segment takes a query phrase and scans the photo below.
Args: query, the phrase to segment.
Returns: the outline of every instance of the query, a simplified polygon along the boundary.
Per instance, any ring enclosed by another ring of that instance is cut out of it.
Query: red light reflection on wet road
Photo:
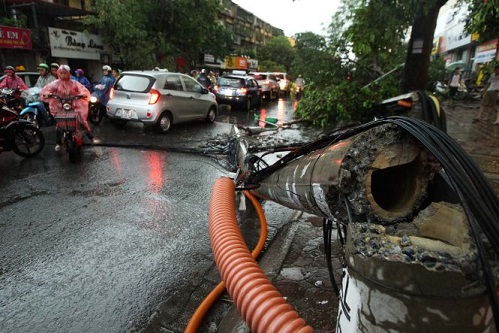
[[[149,169],[149,175],[148,184],[151,191],[155,193],[160,193],[161,189],[163,186],[163,170],[164,166],[163,153],[152,151],[146,153],[147,155],[147,165]]]
[[[121,175],[121,166],[118,149],[113,148],[110,152],[111,156],[111,160],[115,170],[117,174]]]
[[[267,112],[266,108],[261,108],[259,118],[261,120],[265,120],[266,118]],[[264,128],[266,124],[264,122],[260,121],[258,125],[258,126]]]

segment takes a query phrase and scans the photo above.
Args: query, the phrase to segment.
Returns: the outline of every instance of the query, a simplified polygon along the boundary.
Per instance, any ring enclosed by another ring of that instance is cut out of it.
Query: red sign
[[[0,26],[0,48],[9,48],[28,49],[32,49],[31,35],[31,31],[28,29],[24,29],[4,26]]]

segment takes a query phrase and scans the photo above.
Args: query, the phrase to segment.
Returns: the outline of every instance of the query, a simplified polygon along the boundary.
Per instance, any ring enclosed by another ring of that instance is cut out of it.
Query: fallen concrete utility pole
[[[413,214],[426,198],[428,194],[427,187],[439,171],[441,165],[406,133],[395,126],[383,126],[312,152],[290,163],[279,171],[272,174],[260,182],[254,192],[260,198],[277,202],[288,207],[308,212],[326,218],[343,220],[348,213],[341,197],[345,197],[349,203],[353,220],[358,221],[376,220],[381,224],[388,224],[405,219]]]
[[[303,211],[338,222],[347,232],[346,237],[340,309],[337,324],[337,332],[487,332],[493,326],[493,316],[488,296],[479,249],[458,197],[447,180],[445,171],[437,159],[425,147],[406,131],[394,125],[385,124],[320,148],[291,161],[273,173],[259,180],[251,193],[264,200],[271,200],[291,208]],[[493,255],[489,254],[496,277],[499,267]],[[491,247],[485,239],[485,246]]]

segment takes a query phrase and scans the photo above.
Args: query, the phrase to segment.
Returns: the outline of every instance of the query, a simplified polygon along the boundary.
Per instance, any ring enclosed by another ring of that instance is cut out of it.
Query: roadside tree
[[[282,36],[276,36],[270,40],[267,44],[261,47],[258,53],[257,57],[261,63],[262,67],[262,70],[275,71],[280,71],[289,72],[292,65],[295,59],[296,55],[296,50],[292,47],[288,37]]]
[[[161,1],[145,0],[94,0],[91,9],[99,15],[87,17],[85,21],[88,29],[96,29],[103,39],[120,58],[120,62],[126,64],[126,68],[152,68],[156,66],[170,68],[174,67],[174,58],[183,57],[188,64],[194,64],[198,62],[201,54],[208,53],[216,57],[223,58],[229,51],[232,44],[232,35],[221,25],[217,21],[217,17],[220,6],[220,2],[216,0],[165,0]]]
[[[477,34],[478,40],[480,42],[484,42],[495,39],[499,36],[499,25],[496,23],[499,22],[499,0],[469,1],[461,0],[459,4],[469,3],[469,9],[470,13],[465,26],[469,34]]]

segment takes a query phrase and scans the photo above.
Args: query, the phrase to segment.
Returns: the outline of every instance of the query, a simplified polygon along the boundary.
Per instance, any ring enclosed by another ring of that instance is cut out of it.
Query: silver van
[[[117,126],[124,126],[128,121],[141,122],[146,125],[155,125],[160,132],[167,133],[173,124],[199,119],[203,119],[211,123],[215,120],[218,110],[218,105],[214,94],[210,92],[190,76],[179,73],[159,71],[125,71],[117,81],[111,91],[110,99],[107,106],[107,114],[110,120]]]

